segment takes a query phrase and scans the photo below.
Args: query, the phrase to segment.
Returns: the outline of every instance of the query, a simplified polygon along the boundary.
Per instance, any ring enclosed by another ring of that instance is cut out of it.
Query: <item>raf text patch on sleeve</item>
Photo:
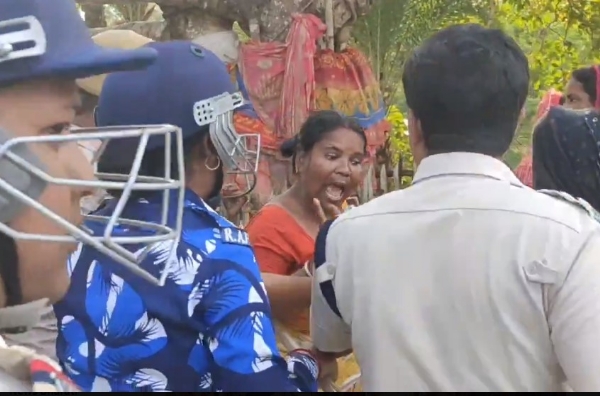
[[[230,228],[221,228],[220,230],[221,238],[222,242],[226,243],[246,246],[250,246],[250,241],[247,232],[237,228],[232,227]]]

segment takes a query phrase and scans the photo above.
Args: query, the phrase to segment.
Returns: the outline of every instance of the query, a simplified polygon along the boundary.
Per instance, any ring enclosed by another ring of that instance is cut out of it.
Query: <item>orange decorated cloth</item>
[[[386,110],[378,81],[371,68],[368,58],[358,49],[350,47],[343,51],[338,53],[328,50],[319,51],[314,60],[315,76],[315,108],[321,110],[335,110],[345,115],[355,118],[365,130],[367,137],[367,146],[370,153],[374,154],[375,150],[384,144],[388,133],[392,128],[386,117]]]
[[[308,14],[293,14],[292,19],[292,24],[285,43],[270,42],[266,43],[252,42],[241,46],[239,65],[248,98],[252,103],[257,115],[278,137],[289,138],[297,132],[312,108],[313,96],[315,80],[313,59],[317,50],[317,40],[324,35],[326,28],[325,24],[316,16]]]
[[[267,43],[251,42],[241,46],[236,75],[238,86],[244,95],[252,104],[253,110],[247,115],[260,119],[265,125],[263,140],[263,147],[277,148],[282,141],[295,135],[312,110],[334,109],[348,116],[355,117],[367,133],[367,146],[371,152],[385,142],[386,133],[392,129],[386,118],[386,112],[378,81],[374,75],[366,56],[354,47],[338,53],[327,50],[319,50],[316,45],[317,40],[323,36],[325,26],[316,16],[308,14],[294,14],[292,25],[285,43],[271,42]]]

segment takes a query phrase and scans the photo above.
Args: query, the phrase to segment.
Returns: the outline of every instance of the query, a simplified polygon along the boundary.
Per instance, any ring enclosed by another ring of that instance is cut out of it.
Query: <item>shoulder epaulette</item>
[[[590,216],[599,221],[600,221],[600,215],[588,202],[581,198],[577,198],[565,192],[554,190],[537,190],[541,193],[569,203],[585,210]]]

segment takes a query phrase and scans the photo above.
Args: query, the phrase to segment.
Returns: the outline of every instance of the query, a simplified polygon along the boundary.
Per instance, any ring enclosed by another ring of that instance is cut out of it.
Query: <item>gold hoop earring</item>
[[[209,166],[208,162],[208,158],[205,159],[205,166],[208,170],[213,171],[217,170],[221,165],[221,161],[219,157],[217,155],[217,161],[218,159],[217,165],[214,167]]]

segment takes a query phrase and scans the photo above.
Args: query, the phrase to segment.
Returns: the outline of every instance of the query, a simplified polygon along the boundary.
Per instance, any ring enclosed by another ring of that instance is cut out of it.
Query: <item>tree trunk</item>
[[[200,35],[231,29],[233,22],[237,21],[246,32],[250,31],[251,21],[255,21],[258,25],[256,30],[261,41],[284,41],[291,25],[291,14],[296,13],[312,13],[324,19],[326,11],[326,0],[151,0],[161,7],[166,24],[160,34],[161,39],[192,39]],[[349,28],[358,18],[366,14],[372,7],[374,0],[333,0],[333,22],[337,48],[349,39]],[[129,4],[133,0],[76,0],[83,6],[105,4]],[[149,0],[144,0],[138,2],[152,2]]]
[[[93,28],[99,28],[106,27],[106,19],[104,13],[104,4],[82,4],[81,8],[85,15],[85,21],[88,27]]]

